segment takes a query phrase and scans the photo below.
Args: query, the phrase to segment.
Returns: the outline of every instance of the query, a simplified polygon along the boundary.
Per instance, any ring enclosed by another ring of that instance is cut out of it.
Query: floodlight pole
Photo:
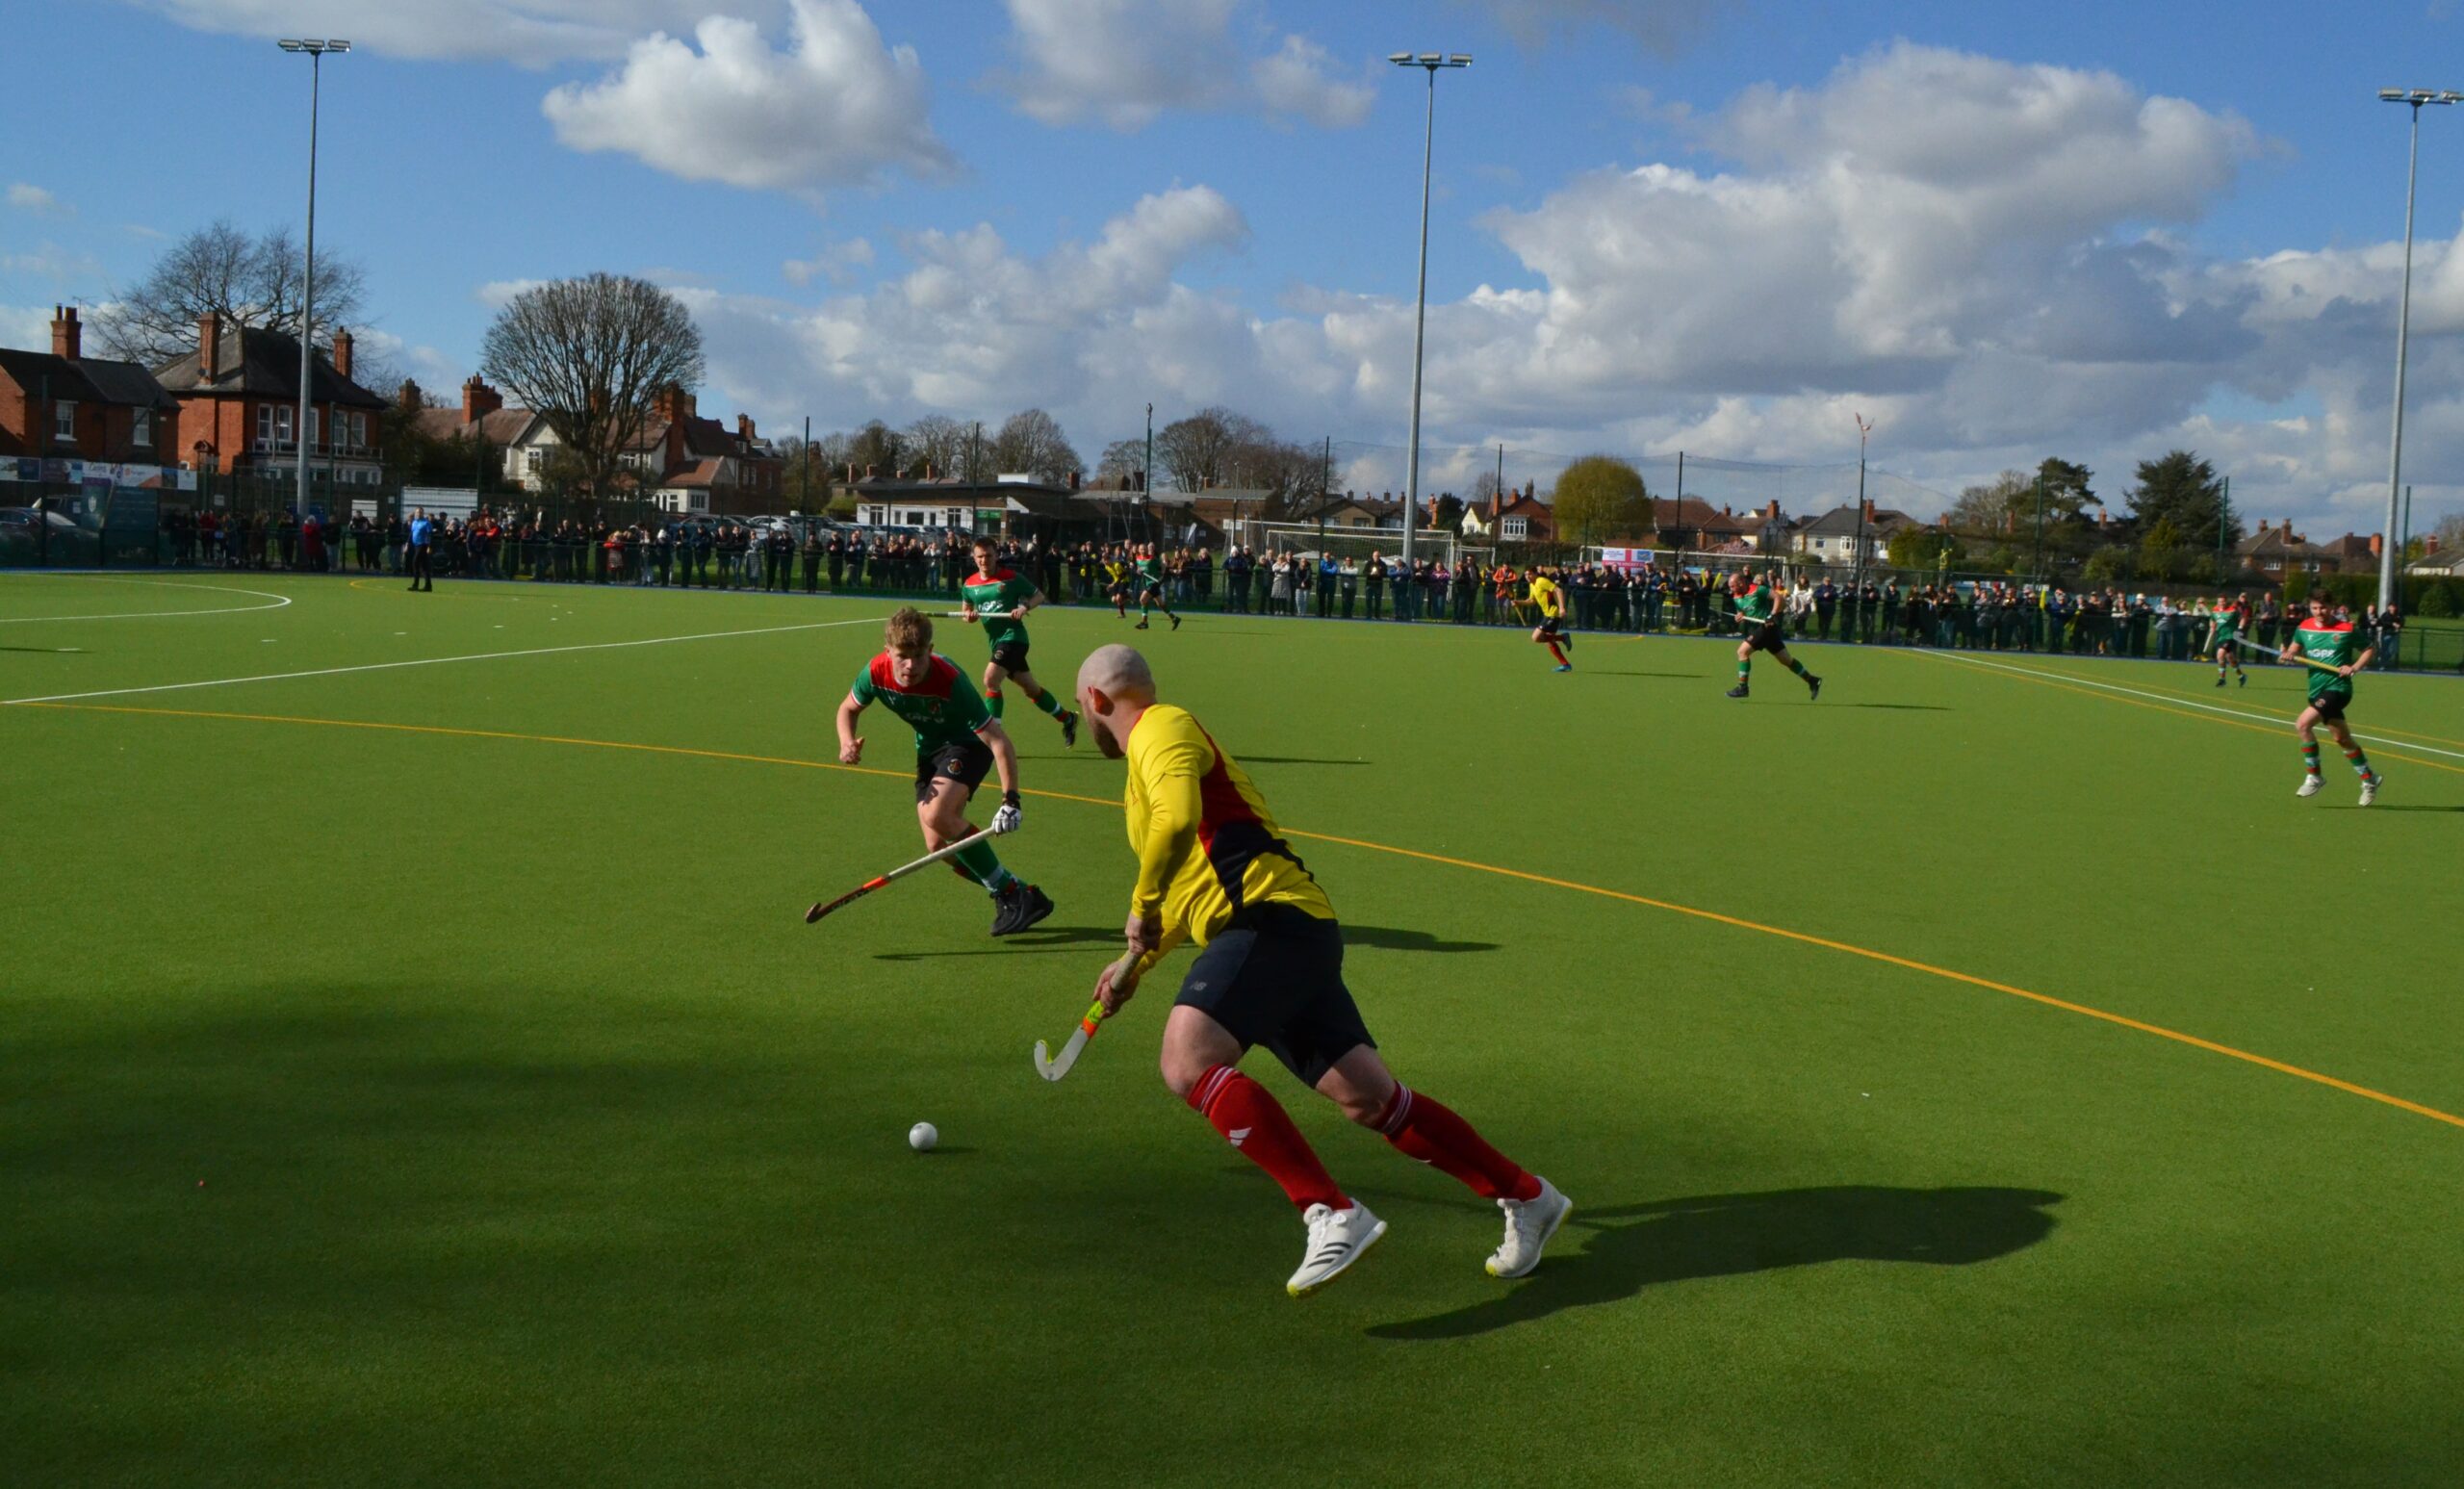
[[[2401,448],[2408,344],[2409,300],[2420,110],[2424,104],[2451,105],[2464,98],[2464,93],[2447,90],[2387,89],[2377,94],[2382,101],[2403,103],[2410,109],[2410,120],[2403,261],[2392,421],[2390,470],[2387,514],[2383,533],[2392,538],[2399,525]],[[2377,604],[2382,608],[2393,601],[2398,568],[2395,552],[2383,539]]]
[[[1427,98],[1424,136],[1423,193],[1416,298],[1415,342],[1409,442],[1407,456],[1407,494],[1403,515],[1400,557],[1404,583],[1410,583],[1418,515],[1430,187],[1433,153],[1434,81],[1441,67],[1467,67],[1473,60],[1468,54],[1392,53],[1388,61],[1399,66],[1420,66],[1427,73]]]
[[[311,126],[308,158],[308,188],[304,256],[302,313],[299,326],[300,363],[297,422],[295,428],[296,486],[295,519],[304,529],[309,508],[309,424],[312,412],[314,244],[318,130],[321,94],[321,56],[328,52],[347,52],[350,42],[339,39],[284,39],[277,43],[286,52],[310,55],[312,62]]]
[[[1852,586],[1861,587],[1861,579],[1866,558],[1865,534],[1866,448],[1873,424],[1859,414],[1855,416],[1860,434],[1860,452],[1854,564],[1852,571]],[[1680,490],[1681,517],[1682,494]]]

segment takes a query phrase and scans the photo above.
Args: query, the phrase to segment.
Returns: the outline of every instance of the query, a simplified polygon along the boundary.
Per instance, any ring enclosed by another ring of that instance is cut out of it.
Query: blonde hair
[[[929,652],[933,639],[933,627],[930,618],[911,606],[904,606],[889,617],[886,627],[886,641],[889,651],[906,652],[921,649]]]

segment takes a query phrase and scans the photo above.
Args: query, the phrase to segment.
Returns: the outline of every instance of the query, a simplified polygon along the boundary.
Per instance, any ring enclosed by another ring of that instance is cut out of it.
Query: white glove
[[[1002,804],[993,816],[990,830],[993,834],[1006,834],[1017,831],[1021,825],[1022,815],[1018,800],[1014,793],[1005,794]]]

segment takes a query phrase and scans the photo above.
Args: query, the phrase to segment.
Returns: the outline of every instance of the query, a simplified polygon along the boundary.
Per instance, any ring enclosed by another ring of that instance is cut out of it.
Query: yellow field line
[[[2450,745],[2464,749],[2464,739],[2457,739],[2393,728],[2374,723],[2368,727],[2379,733],[2395,735],[2434,744]],[[2186,693],[2177,687],[2146,684],[2156,690],[2187,702],[2196,702],[2203,701],[2198,693]],[[2092,680],[2073,673],[2064,672],[2063,676],[2084,681]],[[2032,657],[2041,664],[2047,659],[2040,656]],[[2382,676],[2374,672],[2364,676],[2375,678]],[[1964,659],[1953,655],[1950,659]],[[2400,676],[2404,674],[2395,674],[2389,676]]]
[[[2118,703],[2253,732],[2278,738],[2291,737],[2291,725],[2273,726],[2133,698],[2085,685],[2057,681],[2042,676],[1980,662],[1964,664],[1966,670],[2030,682],[2110,703]],[[2375,739],[2371,741],[2408,765],[2426,766],[2463,775],[2464,767],[2425,757],[2417,753],[2404,753],[2407,747]],[[1949,664],[1961,664],[1964,659],[1928,650],[1907,651],[1901,655],[1922,655]]]
[[[1478,872],[1649,908],[1784,939],[2011,996],[2253,1065],[2463,1129],[2464,1117],[2320,1072],[2159,1025],[1989,979],[1835,939],[1652,897],[1502,866],[1341,835],[1286,829],[1287,835]],[[560,745],[841,772],[904,780],[909,773],[835,762],[675,746],[439,726],[88,704],[36,704],[23,706],[163,717],[324,727]],[[1116,800],[1031,788],[1022,795],[1111,808],[1121,805]]]

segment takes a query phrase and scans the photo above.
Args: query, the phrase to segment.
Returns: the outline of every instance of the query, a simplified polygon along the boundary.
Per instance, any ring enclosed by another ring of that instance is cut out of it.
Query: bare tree
[[[992,440],[993,463],[1000,473],[1028,473],[1047,483],[1059,485],[1083,470],[1083,463],[1059,424],[1040,408],[1032,408],[1011,416]]]
[[[99,346],[111,356],[156,368],[195,349],[199,319],[218,313],[226,325],[296,335],[300,324],[305,257],[287,228],[274,228],[253,239],[222,219],[179,239],[158,258],[144,278],[134,285],[114,288],[111,304],[97,309],[92,322]],[[365,295],[365,272],[354,260],[326,248],[320,252],[316,266],[314,339],[321,349],[329,349],[332,330],[358,322]]]
[[[1144,473],[1147,454],[1147,443],[1143,437],[1115,441],[1106,447],[1099,460],[1095,473],[1098,479],[1134,487],[1138,477]]]
[[[603,498],[612,489],[625,452],[642,431],[654,398],[662,388],[696,386],[706,372],[701,336],[685,307],[669,293],[642,279],[600,273],[555,281],[524,291],[500,311],[482,343],[481,370],[519,402],[536,411],[575,458],[591,492]]]
[[[935,475],[949,475],[958,472],[966,459],[967,448],[975,432],[973,427],[942,414],[929,414],[915,420],[905,431],[903,454],[908,465],[918,468],[911,473],[920,477],[924,473],[921,467],[928,465]]]

